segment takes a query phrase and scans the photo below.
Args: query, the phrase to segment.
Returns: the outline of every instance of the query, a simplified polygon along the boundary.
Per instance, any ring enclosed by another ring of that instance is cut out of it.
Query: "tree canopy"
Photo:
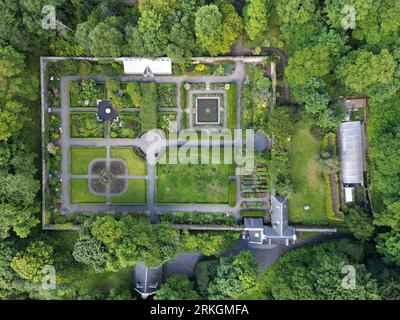
[[[194,283],[187,278],[186,276],[182,275],[173,275],[167,279],[161,286],[155,295],[155,300],[195,300],[199,298],[198,293],[194,289]]]

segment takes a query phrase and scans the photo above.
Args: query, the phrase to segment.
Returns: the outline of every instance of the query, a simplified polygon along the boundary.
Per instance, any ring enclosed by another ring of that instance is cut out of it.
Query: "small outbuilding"
[[[97,117],[99,121],[117,121],[119,120],[119,116],[118,111],[114,108],[109,100],[99,100],[97,103],[98,112],[97,113]]]
[[[254,244],[262,244],[265,237],[264,236],[264,231],[263,218],[247,217],[244,220],[245,231],[248,233],[248,237],[249,243]]]

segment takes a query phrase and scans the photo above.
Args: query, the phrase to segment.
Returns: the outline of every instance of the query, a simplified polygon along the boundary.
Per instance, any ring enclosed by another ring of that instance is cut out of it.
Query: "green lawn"
[[[131,179],[129,180],[128,181],[128,187],[127,191],[123,194],[119,196],[112,196],[110,199],[111,203],[119,203],[123,204],[128,203],[146,203],[147,201],[147,185],[146,180],[138,179]]]
[[[128,167],[128,174],[131,175],[146,175],[147,170],[146,167],[146,160],[143,159],[136,155],[133,149],[133,147],[115,147],[110,149],[110,154],[111,158],[117,158],[121,159],[125,161]]]
[[[88,174],[88,168],[89,164],[93,159],[98,158],[105,158],[107,154],[106,153],[106,148],[92,147],[80,147],[76,146],[70,148],[70,152],[71,174]]]
[[[106,201],[106,197],[104,196],[97,196],[93,194],[89,191],[88,184],[88,180],[86,179],[71,179],[71,186],[70,184],[71,192],[71,202],[74,203],[105,203]]]
[[[294,185],[294,192],[289,199],[289,220],[294,223],[315,224],[328,222],[325,203],[325,193],[322,173],[316,161],[316,157],[320,148],[320,142],[315,139],[310,132],[311,126],[310,122],[302,122],[295,124],[295,131],[292,140],[290,153],[291,163],[291,172]],[[310,205],[310,210],[304,211],[304,204]]]
[[[157,169],[157,202],[162,203],[229,203],[229,182],[228,177],[234,174],[234,166],[221,164],[186,164],[158,164]]]

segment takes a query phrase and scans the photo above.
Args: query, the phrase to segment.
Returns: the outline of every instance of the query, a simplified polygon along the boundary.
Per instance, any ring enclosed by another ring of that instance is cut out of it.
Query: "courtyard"
[[[154,216],[158,212],[179,211],[232,212],[238,216],[239,207],[236,202],[238,177],[235,172],[236,164],[205,164],[195,165],[173,164],[152,164],[146,160],[146,151],[149,146],[143,134],[152,129],[162,129],[167,136],[173,132],[177,133],[186,128],[195,131],[206,128],[220,129],[240,127],[240,120],[237,116],[240,96],[239,88],[244,78],[244,62],[236,62],[234,71],[231,75],[202,77],[190,76],[154,76],[149,83],[141,76],[125,75],[110,79],[104,76],[88,77],[69,75],[60,78],[60,107],[49,110],[49,117],[54,123],[51,134],[60,136],[54,143],[57,155],[50,155],[51,171],[53,164],[60,168],[50,180],[55,182],[49,185],[50,194],[60,193],[59,203],[54,204],[65,215],[83,211],[100,211],[149,212]],[[190,118],[190,126],[185,124],[187,118]],[[181,147],[182,141],[177,141],[177,148]]]
[[[49,155],[48,200],[47,205],[53,215],[59,213],[66,216],[79,212],[112,212],[139,213],[148,212],[152,221],[156,221],[159,214],[178,212],[221,212],[233,216],[238,223],[245,216],[266,218],[270,208],[270,182],[267,174],[270,155],[268,149],[256,154],[254,172],[241,176],[238,165],[232,162],[188,164],[171,162],[153,163],[148,160],[146,154],[151,147],[145,133],[153,129],[161,130],[168,138],[180,137],[164,151],[164,155],[169,155],[174,148],[179,153],[189,137],[198,136],[199,140],[190,146],[198,148],[196,152],[191,154],[191,158],[200,158],[200,152],[210,147],[207,141],[212,141],[212,146],[219,150],[220,161],[233,152],[225,147],[238,143],[233,136],[225,136],[223,130],[241,128],[259,128],[258,119],[266,114],[272,99],[269,89],[261,93],[248,88],[256,87],[257,78],[266,81],[262,72],[270,65],[258,57],[258,62],[250,64],[240,60],[233,62],[232,73],[225,75],[162,75],[149,78],[139,75],[122,75],[113,77],[68,75],[60,77],[60,106],[47,110],[49,137],[47,148]],[[314,165],[303,158],[304,152],[295,152],[298,138],[296,134],[293,138],[293,158],[292,175],[297,190],[291,198],[291,221],[325,223],[327,218],[324,209],[324,188],[317,173],[301,176]],[[306,200],[311,204],[311,210],[306,214],[300,210]],[[311,140],[307,147],[317,150],[318,146]],[[214,160],[214,155],[210,154],[210,160]]]

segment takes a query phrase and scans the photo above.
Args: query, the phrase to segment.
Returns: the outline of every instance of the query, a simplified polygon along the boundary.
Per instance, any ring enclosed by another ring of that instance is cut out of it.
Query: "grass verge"
[[[90,162],[96,158],[105,158],[107,154],[106,152],[106,148],[90,147],[80,147],[76,146],[70,148],[70,168],[71,174],[88,174],[88,167]]]
[[[128,167],[128,174],[131,175],[146,175],[147,170],[146,167],[146,161],[137,155],[134,151],[133,147],[115,147],[110,149],[110,154],[111,158],[116,158],[121,159],[125,161]]]
[[[142,179],[129,179],[128,182],[128,187],[127,191],[123,194],[118,196],[113,196],[110,198],[110,202],[113,203],[127,204],[131,203],[135,204],[140,203],[146,203],[147,201],[147,185],[146,180]]]
[[[328,221],[326,212],[325,199],[325,188],[321,170],[316,160],[317,155],[320,149],[320,142],[315,139],[310,130],[311,126],[311,122],[300,122],[295,125],[295,131],[292,140],[290,152],[291,166],[291,173],[294,184],[294,192],[289,201],[289,217],[290,221],[295,223],[314,224],[323,223]],[[303,206],[307,204],[311,207],[306,212]]]
[[[74,203],[88,203],[86,204],[95,203],[105,203],[106,201],[106,197],[104,196],[97,196],[93,194],[89,191],[88,184],[88,180],[86,179],[71,179],[71,186],[70,184],[71,192],[71,202]]]

